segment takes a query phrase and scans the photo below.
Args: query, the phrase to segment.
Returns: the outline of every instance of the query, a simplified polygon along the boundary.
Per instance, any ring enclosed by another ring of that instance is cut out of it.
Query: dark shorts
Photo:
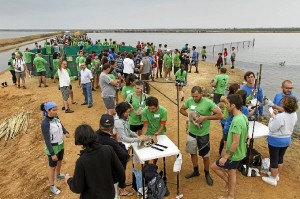
[[[208,153],[209,155],[210,149],[209,134],[202,136],[197,136],[197,144],[199,155],[200,156],[206,156]]]
[[[218,104],[220,102],[220,98],[224,95],[222,94],[214,93],[214,95],[213,100],[215,104]]]
[[[63,160],[64,153],[64,149],[63,149],[57,154],[56,155],[58,159],[58,161],[53,161],[51,155],[48,155],[49,166],[52,167],[56,167],[57,166],[57,162]]]
[[[224,165],[220,165],[219,162],[220,159],[216,161],[216,164],[217,166],[227,170],[237,169],[239,166],[241,161],[233,161],[228,159],[225,163]]]
[[[198,61],[196,61],[192,60],[191,63],[192,66],[194,66],[198,67]]]
[[[176,82],[175,86],[181,86],[181,87],[185,85],[185,82],[184,81],[180,81],[176,80]]]
[[[131,131],[136,132],[140,130],[142,130],[143,126],[143,124],[139,125],[130,125],[130,129]]]
[[[27,70],[32,71],[33,64],[31,63],[26,63]]]
[[[41,71],[43,72],[37,72],[37,76],[45,76],[46,75],[46,71]]]

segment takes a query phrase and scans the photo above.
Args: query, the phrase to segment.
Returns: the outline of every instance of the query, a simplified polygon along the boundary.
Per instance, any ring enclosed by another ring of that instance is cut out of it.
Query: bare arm
[[[212,111],[213,113],[213,115],[209,116],[200,116],[196,121],[197,123],[201,123],[206,120],[218,120],[222,119],[223,116],[222,113],[221,109],[218,107],[217,107]]]
[[[144,123],[143,126],[142,131],[142,135],[146,135],[146,133],[148,129],[148,123]]]
[[[180,109],[180,113],[185,116],[188,117],[188,112],[185,110],[189,109],[183,105],[182,106]]]
[[[239,134],[235,134],[234,132],[233,137],[233,141],[229,149],[229,151],[221,158],[225,158],[226,160],[230,158],[235,151],[238,146],[239,146],[240,140],[240,136]]]

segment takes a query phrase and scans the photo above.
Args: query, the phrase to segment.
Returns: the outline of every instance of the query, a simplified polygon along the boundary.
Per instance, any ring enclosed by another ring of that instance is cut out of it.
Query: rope
[[[170,100],[168,101],[170,101],[177,106],[177,103],[175,102],[163,93],[154,86],[152,84],[148,84],[162,95],[168,99]],[[173,83],[175,82],[171,82],[169,83]],[[163,82],[166,83],[168,82]]]

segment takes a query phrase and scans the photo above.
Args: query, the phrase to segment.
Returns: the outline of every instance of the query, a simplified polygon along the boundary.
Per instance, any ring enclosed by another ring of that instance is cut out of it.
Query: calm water
[[[268,97],[272,99],[277,92],[281,91],[281,82],[286,79],[293,80],[295,88],[294,91],[299,98],[300,94],[300,61],[299,57],[300,51],[300,34],[294,33],[254,33],[235,33],[237,34],[229,33],[91,33],[87,35],[94,41],[99,39],[102,41],[106,38],[111,38],[119,43],[124,42],[128,45],[135,46],[137,41],[149,42],[153,42],[157,47],[159,43],[168,44],[168,48],[173,49],[177,48],[181,49],[185,43],[188,43],[190,47],[195,45],[199,51],[203,45],[209,46],[233,42],[253,40],[255,37],[255,46],[248,48],[246,44],[245,47],[240,43],[237,53],[237,68],[243,69],[245,71],[250,70],[258,73],[259,64],[263,64],[262,79],[261,85],[264,89],[264,94]],[[0,71],[7,69],[7,60],[11,51],[8,52],[0,53]],[[217,57],[216,55],[222,48],[222,46],[215,46],[215,55],[212,54],[212,47],[208,47],[208,55],[210,61],[216,62]],[[7,38],[8,36],[4,34],[0,30],[0,38]],[[283,61],[287,62],[285,66],[279,66],[279,62]],[[12,35],[25,36],[21,33],[14,33]],[[229,49],[230,45],[226,45],[227,49]],[[21,50],[25,48],[24,46]]]

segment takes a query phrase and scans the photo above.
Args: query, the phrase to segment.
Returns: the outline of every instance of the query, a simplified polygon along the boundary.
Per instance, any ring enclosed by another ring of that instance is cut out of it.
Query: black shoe
[[[96,91],[93,87],[92,90],[92,91]]]
[[[89,107],[87,108],[90,108],[94,106],[91,104],[87,106]]]
[[[75,111],[68,109],[67,110],[66,108],[65,113],[73,113]]]
[[[26,89],[26,87],[24,86],[21,87],[24,89]]]
[[[89,103],[83,103],[80,105],[87,105]]]
[[[62,110],[65,110],[65,107],[62,107]]]
[[[20,85],[18,85],[19,90],[20,89]]]
[[[193,172],[186,174],[185,177],[187,179],[198,176],[201,174],[197,171],[198,172],[193,171]]]
[[[7,87],[8,86],[6,81],[5,83],[4,81],[4,86]]]
[[[234,69],[234,66],[232,66],[231,69]]]
[[[191,73],[191,71],[188,71],[188,73]]]
[[[182,97],[181,100],[182,102],[184,99],[184,97]]]
[[[213,184],[213,179],[209,176],[211,175],[207,174],[205,176],[207,184],[210,186],[214,185]]]

